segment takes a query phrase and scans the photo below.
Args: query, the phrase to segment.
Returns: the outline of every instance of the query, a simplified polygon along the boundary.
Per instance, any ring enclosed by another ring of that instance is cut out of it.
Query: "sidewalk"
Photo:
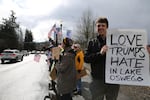
[[[85,65],[87,69],[88,75],[86,75],[86,76],[82,78],[82,85],[83,87],[82,92],[82,96],[80,96],[78,95],[73,97],[73,100],[90,100],[90,94],[91,96],[89,89],[89,85],[91,81],[90,72],[91,69],[90,68],[89,64],[85,64]],[[120,92],[124,90],[120,90],[118,95],[118,99],[116,100],[131,100],[129,97],[122,93]]]
[[[90,100],[90,95],[89,88],[89,84],[91,80],[89,75],[88,75],[82,78],[82,84],[83,88],[82,92],[82,96],[80,96],[78,95],[73,97],[73,100]],[[117,100],[132,100],[130,98],[122,93],[120,92],[122,91],[119,91],[118,98]],[[111,90],[110,89],[110,91],[111,91]]]
[[[91,97],[91,96],[89,88],[90,82],[91,82],[90,71],[91,70],[88,64],[85,64],[85,67],[86,65],[88,75],[87,75],[83,77],[82,78],[82,96],[78,95],[73,96],[73,100],[92,100],[90,99]],[[122,91],[124,90],[120,90],[118,95],[118,99],[116,100],[132,100],[130,98],[121,92]]]

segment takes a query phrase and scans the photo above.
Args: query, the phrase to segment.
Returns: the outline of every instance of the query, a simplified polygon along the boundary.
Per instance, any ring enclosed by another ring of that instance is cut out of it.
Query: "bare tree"
[[[81,44],[83,47],[87,47],[86,46],[89,40],[93,37],[94,33],[94,28],[93,24],[94,26],[93,21],[94,23],[93,16],[91,10],[87,9],[89,10],[84,11],[83,14],[80,19],[78,23],[77,24],[76,29],[77,27],[76,31],[77,35],[75,37],[77,38],[77,42]]]

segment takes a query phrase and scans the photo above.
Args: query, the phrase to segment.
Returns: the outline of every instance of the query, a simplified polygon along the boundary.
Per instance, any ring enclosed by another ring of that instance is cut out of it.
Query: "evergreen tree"
[[[25,34],[25,38],[24,42],[33,42],[33,38],[32,33],[30,30],[26,29]]]
[[[8,19],[4,18],[2,20],[2,24],[0,30],[0,40],[6,45],[1,45],[0,48],[4,49],[8,48],[13,49],[18,49],[19,47],[19,40],[18,42],[19,37],[18,34],[20,33],[17,33],[18,27],[19,29],[19,24],[16,23],[16,19],[14,11],[11,11],[11,14],[9,18]]]
[[[26,29],[25,34],[24,45],[24,49],[28,50],[32,50],[35,49],[35,43],[33,41],[33,36],[31,30]]]

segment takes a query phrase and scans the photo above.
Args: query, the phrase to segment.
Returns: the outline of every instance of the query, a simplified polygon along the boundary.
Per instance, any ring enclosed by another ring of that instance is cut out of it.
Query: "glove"
[[[81,71],[81,70],[77,70],[79,74]]]

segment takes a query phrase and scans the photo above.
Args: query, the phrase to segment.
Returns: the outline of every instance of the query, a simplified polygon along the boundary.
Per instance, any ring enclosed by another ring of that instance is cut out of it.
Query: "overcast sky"
[[[85,10],[89,9],[92,11],[93,15],[95,18],[99,16],[104,16],[108,18],[110,25],[109,29],[110,28],[128,28],[141,29],[145,29],[150,37],[150,8],[149,3],[150,5],[150,0],[0,0],[0,22],[2,18],[8,18],[10,15],[10,11],[12,10],[16,13],[17,21],[20,25],[22,29],[26,29],[25,28],[29,29],[33,32],[34,40],[35,41],[43,41],[48,40],[47,35],[50,29],[55,22],[58,25],[63,24],[63,29],[70,29],[74,31],[74,27],[75,27],[77,22],[82,15]]]

